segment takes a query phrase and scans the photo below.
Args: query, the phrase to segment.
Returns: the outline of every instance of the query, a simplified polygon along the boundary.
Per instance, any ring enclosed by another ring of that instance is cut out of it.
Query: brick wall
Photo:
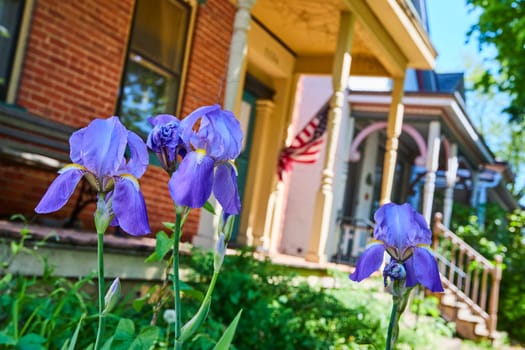
[[[65,1],[61,0],[38,0],[35,4],[28,43],[18,95],[17,103],[37,115],[77,127],[84,126],[93,118],[110,116],[114,113],[126,50],[127,40],[133,12],[133,0],[112,1],[98,0]]]
[[[194,33],[192,49],[186,82],[182,111],[183,117],[196,108],[205,105],[223,103],[225,88],[225,80],[235,12],[235,6],[228,1],[222,0],[208,0],[205,5],[199,6],[196,22],[196,29]]]
[[[115,109],[133,11],[133,0],[118,1],[94,0],[65,1],[59,0],[38,0],[35,5],[27,50],[24,62],[17,103],[36,115],[76,127],[84,127],[94,118],[104,118],[112,115]],[[198,7],[182,110],[183,117],[196,108],[205,104],[223,103],[224,86],[235,8],[228,0],[208,0],[206,4]],[[34,216],[33,210],[52,180],[56,177],[56,173],[0,161],[0,187],[7,190],[0,199],[0,217],[5,217],[13,213],[22,213],[30,217]],[[167,187],[168,175],[159,167],[150,167],[140,182],[146,201],[152,232],[164,229],[161,222],[174,220],[174,209]],[[186,221],[183,240],[188,240],[197,232],[200,212],[194,209]],[[49,219],[60,219],[68,216],[78,195],[78,188],[69,204],[59,212],[44,216]],[[85,228],[92,228],[94,204],[83,211],[80,217]]]

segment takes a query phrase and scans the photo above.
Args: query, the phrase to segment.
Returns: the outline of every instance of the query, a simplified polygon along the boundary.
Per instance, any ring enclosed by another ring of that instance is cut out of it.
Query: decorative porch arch
[[[381,129],[386,129],[387,125],[387,122],[376,122],[369,125],[361,131],[359,133],[354,139],[350,147],[350,151],[349,162],[355,162],[359,161],[360,157],[360,153],[358,150],[358,148],[363,141],[371,134]],[[421,166],[425,166],[426,162],[427,154],[427,147],[424,139],[418,131],[413,127],[409,125],[403,124],[402,129],[405,132],[415,141],[420,153],[418,157],[415,160],[415,164]]]

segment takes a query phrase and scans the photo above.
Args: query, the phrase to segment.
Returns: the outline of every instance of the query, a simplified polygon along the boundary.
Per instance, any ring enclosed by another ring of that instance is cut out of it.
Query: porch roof
[[[351,75],[391,76],[398,77],[403,75],[406,68],[431,69],[434,65],[436,54],[417,12],[408,0],[379,0],[373,1],[353,0],[256,0],[252,13],[255,21],[265,28],[286,47],[297,58],[296,69],[299,73],[330,74],[338,36],[340,11],[351,11],[356,17],[351,53],[352,57]]]

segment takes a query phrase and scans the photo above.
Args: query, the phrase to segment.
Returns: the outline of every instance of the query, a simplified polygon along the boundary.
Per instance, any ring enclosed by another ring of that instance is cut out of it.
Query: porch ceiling
[[[333,57],[335,52],[341,11],[350,11],[356,15],[356,21],[351,52],[352,56],[351,75],[382,76],[401,76],[407,67],[426,69],[432,68],[436,54],[429,41],[426,33],[419,28],[419,24],[414,15],[408,7],[400,6],[407,0],[376,0],[372,1],[360,0],[257,0],[252,11],[254,19],[260,23],[285,46],[297,56],[296,71],[301,73],[322,74],[331,74]]]

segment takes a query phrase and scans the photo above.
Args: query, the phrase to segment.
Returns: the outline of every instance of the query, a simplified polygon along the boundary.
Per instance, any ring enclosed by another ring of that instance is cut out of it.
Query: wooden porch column
[[[335,163],[335,159],[340,132],[340,128],[343,106],[345,102],[345,90],[347,89],[351,63],[351,56],[350,52],[354,30],[355,16],[349,12],[341,12],[338,39],[334,60],[332,73],[333,95],[330,102],[330,109],[328,117],[328,125],[324,167],[320,187],[317,193],[311,233],[308,250],[305,259],[309,261],[320,262],[326,262],[326,257],[325,249],[329,229],[333,203],[333,184]]]
[[[259,229],[254,229],[256,217],[265,211],[266,202],[260,200],[266,196],[261,194],[264,181],[265,171],[264,166],[268,164],[260,157],[255,160],[256,164],[254,174],[249,175],[254,177],[254,183],[259,184],[253,187],[250,197],[252,201],[246,204],[247,211],[243,211],[241,215],[248,215],[248,225],[246,229],[246,245],[257,247],[266,247],[270,237],[265,235],[264,231]],[[270,100],[256,100],[256,118],[255,127],[261,130],[261,137],[253,140],[259,144],[261,150],[268,150],[271,146],[268,144],[276,141],[271,137],[272,127],[272,115],[275,109],[275,103]],[[252,155],[254,154],[252,149]]]
[[[429,126],[428,139],[428,149],[426,170],[423,199],[422,214],[428,224],[430,222],[433,202],[435,189],[436,173],[438,168],[441,139],[440,122],[438,121],[432,121]]]
[[[251,15],[251,9],[257,0],[237,0],[237,11],[235,16],[234,25],[230,46],[225,92],[224,103],[223,108],[237,114],[241,97],[244,80],[244,73],[246,65],[247,45],[247,34],[250,27]],[[209,215],[203,210],[201,213],[198,232],[191,242],[196,246],[203,248],[210,249],[214,247],[217,228],[218,228],[220,215]],[[220,207],[214,198],[209,200],[215,208],[216,213],[221,212]]]
[[[457,149],[457,144],[452,144],[450,148],[450,155],[448,160],[446,178],[446,188],[444,197],[443,214],[443,223],[445,227],[450,228],[450,222],[452,213],[454,193],[454,189],[456,182],[457,172],[458,168]]]
[[[401,132],[403,120],[404,106],[402,103],[402,99],[404,91],[404,75],[401,77],[397,77],[393,78],[392,98],[388,116],[387,127],[387,132],[386,149],[384,157],[384,161],[382,179],[382,185],[380,203],[382,205],[390,202],[393,184],[399,139],[398,139]]]
[[[229,110],[235,113],[237,110],[238,102],[242,93],[241,89],[244,81],[243,73],[245,69],[245,61],[247,53],[247,33],[250,27],[251,15],[251,9],[257,0],[237,0],[237,10],[234,21],[234,27],[230,46],[228,66],[226,81],[226,87],[224,101],[224,109]]]

